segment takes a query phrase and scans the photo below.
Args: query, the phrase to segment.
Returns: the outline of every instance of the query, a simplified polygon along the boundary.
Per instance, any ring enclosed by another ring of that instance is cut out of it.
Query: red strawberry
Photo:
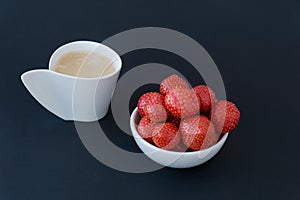
[[[160,94],[156,92],[149,92],[144,94],[139,98],[138,103],[138,109],[139,113],[142,117],[146,116],[152,121],[157,122],[166,121],[169,115],[167,111],[164,107],[164,97]]]
[[[164,149],[169,150],[174,148],[179,144],[180,140],[180,135],[178,129],[174,124],[167,122],[168,123],[159,124],[155,125],[155,126],[152,133],[153,135],[152,139],[153,139],[154,144],[158,147]]]
[[[155,123],[151,122],[149,118],[145,117],[143,117],[140,121],[137,128],[138,132],[142,138],[143,138],[150,143],[154,142],[152,140],[152,136],[153,128],[155,127]]]
[[[180,127],[179,129],[182,137],[183,143],[188,147],[193,150],[196,150],[205,149],[213,145],[217,142],[219,138],[219,134],[216,133],[213,125],[207,117],[198,115],[190,118],[185,119],[181,122]]]
[[[239,121],[240,117],[240,112],[234,103],[224,100],[220,100],[222,101],[218,101],[213,107],[211,113],[211,118],[217,130],[222,133],[226,133],[234,129],[237,125]]]
[[[189,88],[189,86],[185,80],[178,76],[174,74],[163,80],[160,85],[160,90],[161,94],[165,96],[170,90],[177,88]]]
[[[215,94],[208,86],[203,85],[199,85],[193,88],[193,89],[197,96],[199,100],[200,104],[200,111],[202,112],[206,112],[210,110],[212,106],[215,102],[216,101]]]
[[[156,122],[165,122],[166,120],[169,116],[169,112],[167,111],[163,105],[159,104],[157,104],[150,106],[146,106],[146,115],[151,121]]]
[[[189,117],[198,113],[199,111],[199,104],[198,99],[194,92],[190,89],[180,88],[175,88],[177,89],[170,90],[165,97],[164,102],[166,107],[168,111],[176,117],[180,118],[184,118]]]
[[[175,115],[170,114],[170,116],[167,121],[171,123],[172,123],[178,127],[179,127],[181,120],[180,118],[173,116]]]

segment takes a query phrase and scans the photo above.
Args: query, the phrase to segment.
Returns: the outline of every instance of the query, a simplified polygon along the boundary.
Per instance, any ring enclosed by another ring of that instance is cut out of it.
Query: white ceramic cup
[[[107,113],[112,95],[114,91],[122,65],[122,62],[118,54],[110,48],[100,43],[89,41],[76,41],[64,45],[58,48],[52,55],[49,62],[49,70],[42,69],[38,70],[32,70],[22,74],[21,78],[25,86],[35,99],[48,110],[64,120],[84,121],[85,122],[98,120],[104,117]],[[114,72],[105,76],[94,78],[81,78],[67,75],[53,71],[56,63],[63,54],[73,51],[80,51],[91,51],[107,57],[112,61],[112,65],[114,68]]]

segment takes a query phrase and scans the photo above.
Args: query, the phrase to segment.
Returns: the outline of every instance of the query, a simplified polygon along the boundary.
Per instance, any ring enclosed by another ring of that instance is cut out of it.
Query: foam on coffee
[[[114,70],[113,61],[107,57],[104,56],[94,52],[88,51],[74,51],[63,54],[56,63],[54,67],[54,71],[68,75],[74,76],[82,78],[95,78],[105,76],[114,72]]]

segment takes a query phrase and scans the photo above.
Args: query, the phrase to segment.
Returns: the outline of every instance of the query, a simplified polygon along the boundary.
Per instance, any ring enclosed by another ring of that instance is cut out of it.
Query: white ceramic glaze
[[[95,121],[104,117],[108,110],[111,98],[113,94],[121,68],[122,62],[118,54],[110,48],[100,43],[88,41],[75,41],[62,46],[55,51],[51,57],[49,63],[49,70],[44,69],[32,70],[22,74],[21,79],[27,89],[36,100],[48,110],[64,120],[85,121]],[[109,75],[97,78],[79,78],[55,72],[53,68],[60,57],[64,54],[71,51],[75,51],[78,50],[85,50],[92,51],[107,56],[112,60],[115,71]]]
[[[139,147],[149,158],[158,163],[164,166],[175,168],[188,168],[203,164],[217,154],[224,144],[227,138],[229,133],[227,133],[223,136],[219,142],[207,149],[198,151],[190,152],[176,152],[164,150],[157,147],[151,144],[146,141],[138,134],[137,130],[137,126],[139,118],[138,110],[136,107],[131,116],[130,121],[130,125],[131,129],[134,139]]]

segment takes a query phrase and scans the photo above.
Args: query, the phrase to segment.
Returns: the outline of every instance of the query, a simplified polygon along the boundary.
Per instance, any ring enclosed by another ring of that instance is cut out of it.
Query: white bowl
[[[207,149],[197,151],[189,152],[177,152],[165,150],[159,148],[151,144],[146,141],[138,134],[137,129],[137,125],[140,118],[137,107],[131,114],[130,125],[133,137],[139,147],[145,154],[147,156],[152,160],[164,166],[175,168],[188,168],[200,165],[204,163],[210,159],[217,154],[225,142],[227,138],[229,133],[227,133],[214,145]]]

